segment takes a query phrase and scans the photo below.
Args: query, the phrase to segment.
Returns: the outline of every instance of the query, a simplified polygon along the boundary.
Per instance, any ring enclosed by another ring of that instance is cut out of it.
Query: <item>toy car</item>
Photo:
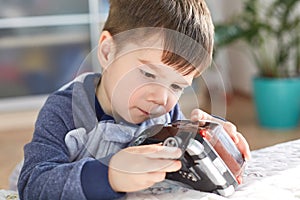
[[[194,122],[187,120],[182,120],[166,125],[155,125],[143,131],[130,145],[133,146],[160,143],[167,146],[179,147],[184,152],[180,159],[182,162],[182,167],[178,172],[167,173],[166,178],[172,180],[181,182],[188,185],[194,189],[207,192],[213,192],[225,196],[229,196],[233,194],[238,184],[236,177],[242,174],[245,165],[245,161],[242,155],[232,140],[220,124],[210,121],[202,121]]]

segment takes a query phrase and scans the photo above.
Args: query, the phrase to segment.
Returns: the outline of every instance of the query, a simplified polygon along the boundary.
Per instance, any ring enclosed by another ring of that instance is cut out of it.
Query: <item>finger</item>
[[[242,176],[237,176],[236,179],[238,183],[238,184],[242,184],[243,182]]]
[[[154,184],[162,181],[165,180],[166,176],[166,172],[147,172],[149,173],[133,174],[135,175],[131,178],[134,178],[136,183],[136,187],[135,187],[134,191],[136,191],[148,188],[154,185]],[[136,188],[137,186],[138,190]]]
[[[182,153],[181,149],[177,148],[178,147],[161,146],[152,146],[151,149],[147,149],[150,151],[149,152],[147,155],[148,158],[157,159],[179,159],[181,157]]]
[[[166,163],[162,163],[162,167],[159,169],[157,169],[157,171],[162,172],[175,172],[181,169],[182,165],[181,161],[177,160],[175,160],[165,161],[167,160],[163,161]]]
[[[129,147],[125,149],[126,152],[134,154],[149,154],[157,152],[162,146],[162,144],[149,144],[151,145],[147,145],[133,146]]]
[[[249,146],[246,140],[241,133],[237,133],[237,137],[239,138],[239,142],[237,143],[237,147],[239,150],[243,155],[246,161],[250,160],[251,158],[251,154]]]
[[[229,135],[231,137],[235,144],[239,143],[239,137],[237,135],[237,129],[235,125],[230,122],[224,122],[223,127],[225,130]]]
[[[131,170],[132,172],[139,173],[153,172],[157,171],[162,172],[173,172],[178,171],[181,167],[181,161],[177,160],[158,159],[157,159],[153,159],[149,160],[148,164],[143,166],[142,168],[140,167],[135,170],[136,171]]]
[[[181,165],[180,160],[178,164],[173,164],[178,160],[173,160],[180,158],[181,154],[181,150],[179,148],[163,146],[159,145],[143,145],[141,146],[133,147],[129,147],[117,154],[118,159],[113,159],[110,166],[121,171],[131,173],[142,173],[158,171],[163,171],[167,172],[176,171],[180,169]],[[124,165],[124,163],[128,163],[128,165]],[[130,164],[134,162],[136,164]]]
[[[150,158],[172,159],[177,159],[181,157],[182,153],[181,149],[174,147],[163,146],[160,144],[152,144],[150,145],[144,145],[132,147],[127,148],[126,152],[127,151],[129,153],[138,154],[142,154],[147,157]]]
[[[191,113],[191,121],[207,120],[211,120],[212,118],[212,116],[205,112],[199,109],[194,109]]]
[[[151,181],[153,183],[157,183],[162,181],[165,180],[166,176],[166,172],[149,172],[148,175],[149,177],[148,178],[151,185]]]

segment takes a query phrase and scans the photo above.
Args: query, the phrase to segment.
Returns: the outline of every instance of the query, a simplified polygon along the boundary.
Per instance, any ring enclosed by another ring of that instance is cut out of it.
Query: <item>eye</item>
[[[147,72],[141,69],[140,70],[140,71],[144,77],[151,78],[151,79],[155,79],[156,77],[154,74]]]
[[[184,88],[176,84],[172,84],[171,87],[173,90],[178,91],[182,91]]]

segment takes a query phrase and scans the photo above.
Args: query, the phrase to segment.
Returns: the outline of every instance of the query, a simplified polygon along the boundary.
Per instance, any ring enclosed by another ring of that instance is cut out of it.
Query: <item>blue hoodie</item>
[[[139,125],[129,124],[125,122],[116,122],[114,118],[104,113],[95,95],[96,88],[101,78],[101,74],[88,73],[80,76],[57,91],[49,96],[45,104],[42,108],[38,116],[35,126],[33,137],[31,142],[25,145],[24,150],[24,164],[22,168],[18,183],[18,190],[20,199],[73,199],[116,199],[124,197],[125,193],[115,192],[111,187],[108,180],[108,164],[111,156],[128,145],[143,129],[156,123],[169,123],[184,117],[179,108],[178,104],[167,114],[158,118],[148,120]]]

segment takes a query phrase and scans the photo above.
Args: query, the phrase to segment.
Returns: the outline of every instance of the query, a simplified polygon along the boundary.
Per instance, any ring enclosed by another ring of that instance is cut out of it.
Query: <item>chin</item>
[[[150,118],[140,118],[142,119],[138,119],[132,120],[132,122],[131,123],[135,124],[139,124],[149,119]]]
[[[152,116],[139,116],[141,117],[132,118],[131,120],[132,122],[130,123],[139,124],[143,122],[152,118],[155,118]]]
[[[143,116],[138,117],[134,117],[124,116],[125,117],[121,117],[120,120],[121,121],[125,121],[132,124],[139,124],[149,119],[149,116],[148,118]]]

